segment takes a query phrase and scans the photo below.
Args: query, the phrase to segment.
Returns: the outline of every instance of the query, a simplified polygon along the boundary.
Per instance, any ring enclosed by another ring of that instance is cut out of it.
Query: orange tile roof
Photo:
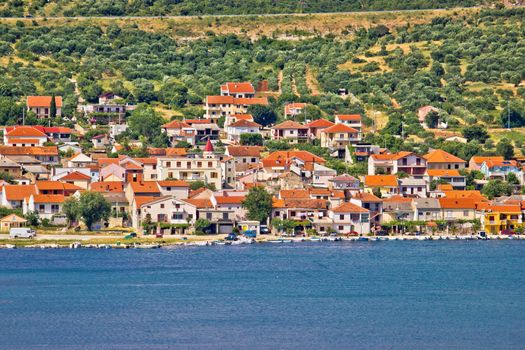
[[[393,175],[368,175],[366,176],[365,177],[365,186],[370,187],[397,187],[398,183],[397,181],[397,177]]]
[[[83,189],[81,187],[71,184],[58,181],[44,180],[40,180],[35,182],[35,184],[39,191],[48,190],[54,190],[59,191],[68,190],[72,190],[74,191]]]
[[[50,156],[58,156],[58,150],[57,146],[36,146],[32,147],[14,146],[0,146],[0,154],[5,155],[34,155],[41,156],[45,155]]]
[[[424,159],[426,159],[427,163],[466,163],[464,160],[451,154],[440,149],[436,149],[423,156]]]
[[[38,145],[40,142],[41,141],[37,139],[25,138],[9,138],[8,140],[8,144],[31,144]]]
[[[332,126],[325,129],[320,132],[325,133],[350,133],[355,134],[353,133],[358,133],[359,131],[344,124],[336,124]]]
[[[292,111],[293,109],[298,110],[302,110],[306,108],[306,103],[291,103],[286,105],[285,106],[285,114],[287,115],[292,114]]]
[[[425,172],[430,176],[433,177],[462,177],[458,170],[454,169],[429,169]]]
[[[143,182],[131,182],[128,184],[132,187],[131,188],[134,193],[160,193],[160,191],[158,187],[157,182],[153,181],[145,181]]]
[[[311,128],[326,128],[335,125],[334,123],[328,120],[324,119],[317,119],[305,125],[306,127]]]
[[[517,161],[513,160],[487,160],[486,159],[485,164],[490,168],[497,166],[511,166],[518,167],[518,165]]]
[[[474,190],[456,190],[448,191],[444,190],[443,192],[446,198],[456,199],[459,198],[467,198],[471,200],[480,201],[484,201],[488,200],[482,195],[480,191]]]
[[[314,163],[322,164],[326,162],[324,159],[306,151],[275,151],[262,160],[264,167],[288,166],[293,158],[297,158],[301,160],[306,163]]]
[[[47,107],[49,108],[51,104],[52,96],[27,96],[27,105],[29,108],[34,107]],[[62,97],[60,96],[55,96],[55,101],[57,109],[62,107]]]
[[[134,200],[136,204],[136,206],[140,208],[141,207],[146,204],[159,199],[161,197],[155,196],[135,196]]]
[[[124,183],[119,181],[110,181],[106,182],[97,182],[91,183],[90,188],[91,191],[100,192],[123,192],[124,190]]]
[[[255,93],[255,90],[253,86],[250,82],[228,82],[221,86],[221,90],[226,90],[230,93],[251,93],[251,94]]]
[[[228,146],[227,149],[229,154],[234,157],[260,157],[260,153],[261,147],[257,146]]]
[[[3,193],[4,191],[7,201],[21,201],[26,198],[27,198],[31,195],[37,195],[37,190],[35,185],[5,185],[3,188]]]
[[[451,191],[453,190],[453,186],[452,185],[448,183],[443,183],[445,184],[439,184],[437,185],[437,189],[441,191]]]
[[[157,164],[157,159],[155,158],[134,158],[132,159],[144,165],[145,164],[151,165],[153,164]]]
[[[111,164],[119,165],[119,159],[117,158],[99,158],[98,160],[97,158],[97,163],[101,168]]]
[[[166,148],[166,156],[185,156],[187,155],[187,151],[186,148]]]
[[[215,196],[215,201],[216,199],[217,204],[240,204],[244,201],[245,197],[246,196]]]
[[[473,156],[471,159],[474,161],[472,162],[479,164],[480,166],[483,162],[492,160],[497,161],[503,161],[504,159],[504,157],[500,156]]]
[[[87,175],[77,171],[74,171],[61,178],[60,180],[73,180],[71,181],[80,180],[91,180],[91,177]]]
[[[332,212],[337,213],[365,213],[369,212],[368,210],[352,203],[348,202],[347,202],[337,207],[332,209]]]
[[[47,135],[43,132],[31,126],[16,126],[15,128],[10,131],[5,135],[8,137],[43,137],[47,138]]]
[[[311,209],[327,209],[328,207],[328,201],[321,199],[309,199],[303,198],[297,199],[293,199],[289,198],[291,199],[283,199],[284,203],[284,208],[288,208]]]
[[[174,120],[162,125],[163,128],[170,129],[176,129],[188,128],[192,127],[188,124],[182,121],[178,120]]]
[[[188,187],[191,185],[187,182],[182,180],[163,180],[161,181],[157,181],[160,187]]]
[[[272,127],[271,129],[279,130],[280,129],[307,129],[309,128],[297,122],[290,120],[286,120],[288,121],[285,121]]]
[[[504,205],[488,204],[487,202],[487,206],[484,209],[491,212],[510,213],[516,213],[521,214],[521,205]]]
[[[361,115],[357,114],[342,114],[340,115],[336,115],[336,116],[339,120],[350,121],[361,121],[362,118]]]
[[[249,105],[253,105],[258,104],[265,105],[269,104],[267,98],[236,98],[232,96],[206,96],[206,104],[220,104]]]
[[[33,195],[34,201],[36,203],[63,203],[65,199],[64,195],[61,194],[57,195],[39,194],[35,194],[37,195]]]
[[[310,194],[308,190],[304,189],[299,189],[295,190],[281,190],[279,193],[281,199],[293,199],[306,198],[310,198]]]
[[[229,125],[229,127],[249,127],[260,128],[263,127],[259,124],[249,120],[241,119]]]
[[[412,202],[413,200],[412,198],[404,197],[400,195],[393,195],[393,196],[383,199],[383,202],[386,203],[398,202],[405,203]]]
[[[207,199],[188,198],[190,199],[185,199],[184,201],[198,208],[203,209],[209,208],[213,208],[213,205],[210,199],[206,198]]]
[[[245,120],[254,121],[253,116],[250,114],[236,114],[231,117],[235,118],[237,120]]]
[[[353,198],[358,199],[364,202],[382,202],[382,199],[378,197],[373,194],[365,192],[361,192],[354,195]]]
[[[476,209],[476,202],[469,198],[438,198],[439,202],[442,209]]]

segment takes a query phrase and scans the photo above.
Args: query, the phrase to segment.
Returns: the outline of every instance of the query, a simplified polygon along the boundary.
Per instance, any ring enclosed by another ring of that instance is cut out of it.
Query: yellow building
[[[482,219],[482,226],[487,233],[496,234],[500,234],[502,230],[510,230],[515,231],[519,227],[523,227],[522,214],[520,205],[489,205],[484,209]]]

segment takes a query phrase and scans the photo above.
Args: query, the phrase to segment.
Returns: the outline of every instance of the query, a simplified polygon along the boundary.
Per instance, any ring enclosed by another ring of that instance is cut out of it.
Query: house
[[[350,202],[356,205],[369,211],[370,221],[371,225],[380,225],[381,221],[382,221],[383,203],[382,199],[379,198],[373,194],[365,192],[355,193],[350,199]]]
[[[162,125],[162,131],[166,133],[170,141],[170,144],[174,146],[178,143],[182,141],[187,142],[191,145],[195,145],[196,140],[197,130],[185,122],[177,120],[174,120],[170,122]]]
[[[328,201],[321,199],[312,199],[308,197],[306,198],[297,198],[275,199],[273,203],[272,217],[275,218],[299,221],[304,221],[310,218],[322,218],[327,216],[328,208]]]
[[[19,178],[22,174],[22,166],[19,164],[13,161],[8,158],[0,158],[0,173],[7,174],[7,175],[12,177],[13,178]]]
[[[82,153],[81,153],[73,155],[71,158],[70,157],[67,161],[66,166],[72,168],[79,168],[88,167],[88,166],[93,164],[93,159],[89,156]]]
[[[220,86],[220,96],[231,96],[237,98],[253,98],[255,95],[255,90],[253,86],[250,82],[228,82]]]
[[[207,96],[205,102],[205,113],[204,117],[213,120],[215,123],[221,116],[226,117],[238,114],[246,114],[248,111],[248,107],[254,105],[268,105],[268,99],[265,97],[260,98],[254,97],[249,98],[245,97],[223,96]]]
[[[401,151],[393,154],[374,154],[369,157],[368,162],[368,174],[373,175],[382,172],[385,174],[396,174],[402,172],[415,177],[420,177],[422,178],[426,170],[426,160],[412,152]]]
[[[318,119],[304,125],[308,128],[308,134],[311,139],[321,138],[320,132],[321,134],[321,131],[334,125],[336,125],[334,123],[328,120],[324,119],[320,118],[322,119]]]
[[[252,115],[250,114],[236,114],[234,115],[228,116],[225,118],[224,125],[224,129],[228,129],[227,128],[229,125],[241,120],[245,120],[247,121],[254,122],[254,119]]]
[[[225,154],[234,158],[234,162],[235,166],[234,168],[236,173],[244,172],[253,167],[257,165],[260,161],[260,157],[261,147],[257,146],[227,146],[226,149]]]
[[[228,126],[227,129],[228,140],[234,143],[239,143],[241,138],[241,134],[259,134],[259,131],[262,126],[259,124],[252,121],[244,120],[240,120],[233,123]]]
[[[31,126],[15,126],[17,127],[4,128],[4,145],[18,146],[25,147],[43,146],[48,140],[48,136],[43,132]]]
[[[25,197],[26,198],[33,194],[37,194],[37,188],[33,185],[5,185],[2,187],[1,198],[1,206],[13,209],[22,208]]]
[[[39,119],[45,118],[49,118],[51,106],[52,96],[27,96],[27,110],[34,112]],[[56,116],[61,116],[62,102],[62,96],[55,96]]]
[[[82,148],[79,144],[78,142],[67,142],[63,144],[58,146],[59,153],[60,152],[61,152],[69,154],[75,154],[82,153]]]
[[[0,231],[3,232],[9,232],[11,228],[17,228],[26,226],[27,220],[15,214],[10,214],[0,219]]]
[[[328,188],[330,183],[329,181],[337,175],[337,171],[322,164],[314,163],[312,171],[302,171],[298,172],[298,174],[307,178],[312,178],[312,187],[323,188]],[[298,163],[296,160],[296,164]],[[292,167],[292,171],[294,170]],[[301,166],[301,164],[298,165]]]
[[[136,205],[138,210],[132,225],[137,229],[139,228],[141,223],[148,218],[153,223],[157,223],[169,224],[175,226],[180,234],[184,234],[195,220],[197,216],[196,207],[183,200],[178,199],[168,195],[155,198],[151,198],[139,199]]]
[[[284,117],[287,118],[293,118],[300,114],[305,113],[306,107],[306,103],[289,103],[291,104],[286,104],[284,107]]]
[[[120,100],[124,98],[122,97],[117,95],[112,92],[105,92],[98,96],[98,103],[102,105],[103,104],[110,104],[114,102],[116,100]]]
[[[94,136],[91,140],[92,143],[94,148],[97,149],[105,149],[107,145],[108,147],[110,144],[110,140],[108,135],[106,134],[101,134]]]
[[[415,198],[412,202],[412,206],[414,214],[413,221],[432,221],[441,220],[442,218],[441,206],[439,200],[435,198]]]
[[[472,170],[481,170],[481,165],[482,167],[483,163],[487,161],[502,162],[505,160],[502,156],[474,156],[470,159],[469,164],[469,169]]]
[[[380,154],[382,150],[378,145],[373,145],[369,143],[358,142],[358,143],[352,145],[353,150],[353,154],[349,152],[349,148],[347,148],[346,156],[345,161],[350,164],[354,164],[354,157],[356,162],[368,162],[368,158],[373,154]]]
[[[301,124],[290,120],[284,122],[276,125],[271,128],[271,138],[274,140],[280,140],[284,139],[292,143],[306,142],[308,139],[308,134],[309,128]]]
[[[385,223],[401,221],[409,221],[413,220],[414,215],[414,211],[412,205],[413,199],[405,197],[399,195],[395,195],[390,197],[383,200],[382,223]]]
[[[326,164],[324,159],[306,151],[276,151],[262,159],[263,168],[268,177],[275,177],[293,169],[296,171],[312,171],[314,168],[314,164]]]
[[[392,175],[368,175],[364,177],[364,188],[366,192],[371,193],[380,193],[382,197],[388,197],[398,193],[398,181],[396,176]]]
[[[29,198],[25,198],[23,202],[23,210],[24,216],[30,212],[36,212],[40,219],[44,219],[53,220],[55,216],[61,216],[62,208],[65,198],[63,194],[31,194]]]
[[[370,214],[368,210],[350,202],[346,202],[339,206],[330,210],[328,214],[329,218],[333,220],[333,229],[340,234],[345,234],[353,232],[356,232],[361,235],[370,233],[371,229],[370,218]]]
[[[350,192],[348,193],[357,192],[360,190],[360,183],[359,179],[347,174],[343,174],[334,177],[328,181],[331,183],[330,189],[348,191]]]
[[[467,220],[472,220],[476,218],[477,203],[468,198],[438,198],[442,213],[442,220],[450,221]]]
[[[358,114],[341,114],[339,115],[335,115],[335,123],[338,124],[343,124],[348,126],[359,131],[360,132],[362,132],[362,116]]]
[[[37,146],[33,147],[5,146],[0,146],[0,156],[5,156],[15,161],[11,156],[30,156],[37,159],[43,165],[59,165],[59,159],[58,148],[55,146]]]
[[[523,227],[522,210],[521,205],[517,204],[499,204],[488,204],[481,207],[481,212],[482,212],[480,220],[483,228],[488,234],[500,234],[504,230],[509,230],[514,231],[519,227]]]
[[[209,140],[215,141],[219,139],[220,127],[211,119],[186,119],[184,122],[189,125],[195,130],[195,143],[201,143],[205,142]]]
[[[454,169],[459,170],[465,168],[466,162],[462,159],[440,149],[437,149],[430,152],[423,156],[426,161],[427,165],[427,169]]]
[[[111,212],[113,217],[118,217],[122,218],[126,217],[129,210],[129,204],[128,200],[124,191],[124,182],[111,182],[94,182],[90,184],[90,191],[102,193],[103,197],[111,203]]]
[[[56,181],[42,180],[40,181],[36,181],[34,187],[35,185],[38,194],[54,194],[68,196],[72,195],[78,191],[83,189],[79,187],[72,184]]]
[[[409,177],[407,178],[402,178],[398,179],[399,194],[406,197],[417,197],[422,198],[427,197],[427,182],[423,179]]]
[[[190,185],[188,182],[180,180],[162,180],[156,182],[160,190],[162,196],[168,195],[178,199],[188,199],[190,190]]]
[[[332,126],[324,129],[320,131],[320,143],[321,147],[327,148],[333,151],[337,151],[340,158],[344,155],[348,146],[358,143],[361,139],[361,135],[359,131],[344,124],[336,124]]]
[[[417,112],[419,124],[425,128],[428,128],[428,125],[426,123],[426,118],[428,114],[432,112],[439,113],[440,111],[439,109],[429,105],[421,107],[420,107]],[[447,123],[441,120],[438,120],[437,127],[441,129],[446,129],[447,127]]]
[[[60,178],[60,181],[66,183],[79,187],[86,190],[91,182],[92,179],[91,176],[85,174],[78,171],[73,171]]]
[[[466,188],[466,177],[460,174],[458,170],[454,169],[449,170],[441,169],[428,169],[426,172],[425,178],[428,183],[431,183],[432,181],[436,181],[439,183],[445,182],[451,184],[454,189],[462,190]]]
[[[202,155],[203,156],[196,155],[189,157],[163,157],[157,158],[157,179],[161,180],[170,179],[177,179],[187,181],[202,181],[208,184],[213,184],[216,189],[221,189],[225,180],[221,160],[214,153],[214,149],[209,139]]]
[[[481,166],[480,170],[484,175],[486,179],[499,179],[506,180],[509,174],[513,173],[519,180],[521,172],[519,167],[517,161],[513,160],[485,160]]]

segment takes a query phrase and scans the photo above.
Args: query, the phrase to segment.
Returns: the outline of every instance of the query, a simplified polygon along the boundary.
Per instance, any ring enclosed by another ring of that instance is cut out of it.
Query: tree
[[[128,124],[130,131],[136,135],[141,135],[147,137],[148,140],[152,140],[156,136],[158,136],[161,132],[161,126],[164,120],[154,109],[146,105],[139,105],[132,113],[128,120]]]
[[[474,125],[467,126],[463,128],[462,133],[465,138],[469,141],[476,140],[483,144],[485,143],[485,142],[489,137],[489,135],[486,129],[482,126],[478,124],[474,124]]]
[[[73,223],[77,221],[80,215],[79,205],[79,201],[77,197],[72,196],[67,199],[64,202],[62,209],[62,211],[66,216],[68,220],[68,224],[70,227]]]
[[[103,219],[105,220],[108,219],[111,211],[111,204],[103,197],[101,193],[89,191],[85,191],[80,195],[79,206],[79,215],[83,220],[86,225],[88,230],[91,230],[93,224]]]
[[[252,105],[248,107],[248,113],[253,116],[255,122],[263,126],[266,126],[275,123],[277,119],[277,114],[270,107],[262,105]]]
[[[519,180],[518,176],[514,173],[513,174],[512,172],[507,175],[507,182],[512,185],[519,185]]]
[[[428,127],[429,128],[433,128],[431,129],[437,128],[440,121],[440,114],[436,111],[430,111],[425,117],[425,122]]]
[[[57,114],[57,108],[55,95],[53,94],[51,98],[49,114],[49,118],[53,120],[56,118]]]
[[[503,156],[505,160],[511,160],[514,155],[514,148],[510,140],[506,138],[503,138],[497,145],[496,149],[496,153]]]
[[[38,226],[40,220],[39,217],[38,213],[35,211],[30,211],[25,215],[25,219],[26,219],[29,226]]]
[[[512,194],[512,186],[510,186],[507,182],[497,179],[499,180],[491,180],[486,184],[484,186],[482,190],[482,194],[491,199],[505,195],[509,195]]]
[[[250,189],[245,199],[242,203],[243,207],[248,210],[248,219],[252,220],[256,220],[260,222],[264,222],[271,214],[273,201],[272,200],[272,196],[264,187],[260,186],[255,186]]]
[[[201,218],[196,220],[194,225],[196,234],[199,235],[205,234],[205,230],[211,226],[211,222],[206,219],[203,219]]]
[[[193,191],[197,190],[201,188],[206,188],[211,190],[214,191],[216,190],[215,186],[216,185],[212,183],[210,184],[206,184],[204,181],[200,180],[196,180],[198,181],[194,181],[190,182],[190,189]]]
[[[240,135],[240,145],[257,146],[262,146],[263,144],[263,138],[261,134],[244,133]]]

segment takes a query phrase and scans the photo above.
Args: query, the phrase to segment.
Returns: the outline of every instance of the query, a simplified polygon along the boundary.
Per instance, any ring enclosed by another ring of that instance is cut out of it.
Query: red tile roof
[[[91,191],[100,192],[123,192],[124,190],[124,183],[119,181],[110,181],[106,182],[97,182],[91,183],[90,188]]]
[[[65,181],[70,180],[68,181],[85,180],[90,181],[91,179],[91,177],[87,175],[77,171],[74,171],[59,179]]]
[[[47,107],[49,108],[51,104],[52,96],[28,96],[27,99],[27,105],[29,108],[34,107]],[[62,106],[62,97],[60,96],[55,96],[55,100],[57,108],[61,108]]]
[[[261,147],[259,146],[228,146],[227,148],[228,154],[234,157],[260,157]]]
[[[339,120],[346,121],[361,121],[362,118],[361,115],[357,114],[342,114],[340,115],[336,115],[336,116]]]
[[[392,175],[367,175],[364,182],[366,187],[397,187],[397,184],[398,185],[396,176]]]
[[[427,163],[464,163],[466,162],[462,159],[451,154],[440,149],[436,149],[423,156],[426,159]]]
[[[228,93],[245,93],[254,94],[255,90],[253,86],[250,82],[228,82],[223,85],[221,85],[221,91],[228,91]]]
[[[229,125],[229,127],[246,127],[261,128],[261,125],[252,121],[241,119]]]
[[[365,213],[369,212],[368,210],[352,203],[348,202],[347,202],[331,210],[335,213]]]
[[[311,128],[326,128],[335,125],[334,123],[328,120],[324,119],[317,119],[305,125],[306,127]]]
[[[5,155],[16,155],[51,156],[58,156],[58,148],[55,146],[35,146],[31,147],[15,146],[0,146],[0,154]]]
[[[272,127],[271,129],[307,129],[309,128],[297,122],[290,120],[286,120],[288,121],[285,121]]]
[[[47,136],[43,131],[39,130],[38,129],[31,126],[16,126],[18,127],[11,128],[11,130],[7,132],[6,136],[9,137],[43,137],[47,138]]]
[[[324,133],[350,133],[354,134],[359,132],[359,131],[344,124],[336,124],[332,126],[325,129],[320,132]]]
[[[188,187],[189,189],[190,184],[187,182],[183,180],[164,180],[160,181],[157,181],[160,187]]]

